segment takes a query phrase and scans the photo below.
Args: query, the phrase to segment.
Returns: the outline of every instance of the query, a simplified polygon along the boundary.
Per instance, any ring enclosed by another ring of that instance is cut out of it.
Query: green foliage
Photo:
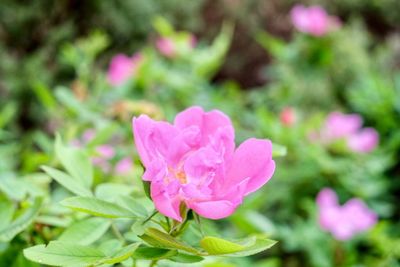
[[[219,31],[213,41],[201,39],[194,47],[190,45],[191,33],[175,30],[171,21],[183,28],[197,18],[191,12],[200,8],[202,1],[126,1],[81,3],[76,13],[79,17],[84,10],[95,10],[77,23],[77,19],[65,20],[74,8],[61,1],[60,10],[49,12],[57,4],[39,0],[28,8],[17,2],[6,0],[0,10],[0,19],[9,37],[0,46],[0,71],[3,75],[0,90],[0,265],[9,266],[128,266],[180,266],[186,264],[201,266],[279,267],[284,266],[398,266],[400,229],[398,221],[399,161],[400,76],[395,66],[396,52],[387,41],[374,39],[359,21],[343,21],[343,29],[318,38],[296,32],[290,39],[275,36],[261,28],[249,31],[272,58],[264,74],[269,82],[255,90],[243,89],[234,81],[222,81],[216,75],[226,62],[233,68],[240,66],[225,60],[229,49],[235,50],[236,43],[231,45],[234,34],[240,36],[241,23],[212,27]],[[151,200],[150,183],[140,180],[144,170],[140,163],[132,141],[131,118],[143,113],[157,119],[172,119],[176,113],[191,105],[201,105],[207,110],[218,108],[228,114],[235,126],[238,143],[251,136],[272,139],[276,172],[267,185],[244,200],[241,206],[231,217],[218,222],[202,219],[190,211],[182,224],[157,213]],[[378,214],[380,222],[372,230],[345,242],[337,242],[319,226],[315,197],[323,187],[331,187],[337,192],[341,203],[353,197],[361,198]],[[345,143],[326,144],[312,138],[321,128],[328,113],[336,110],[361,114],[365,125],[377,129],[380,135],[379,147],[370,153],[358,154],[347,149]],[[134,73],[124,84],[113,86],[107,81],[105,71],[106,61],[116,50],[131,56],[133,51],[141,53],[144,58]],[[153,40],[159,37],[169,38],[178,48],[175,57],[168,57],[159,52]],[[49,26],[29,33],[26,26],[44,16],[50,17],[44,23]],[[293,107],[295,118],[292,123],[285,123],[280,113],[287,106]],[[108,145],[116,151],[107,158],[97,150],[102,145]],[[117,166],[123,158],[131,160],[132,166],[121,172]],[[22,49],[39,31],[37,45],[26,47],[28,54]],[[380,12],[386,9],[384,3],[369,3],[366,8],[376,5]],[[257,18],[242,15],[247,23],[255,23]],[[60,19],[60,27],[53,28],[51,21]],[[237,5],[249,8],[251,0]],[[338,6],[349,5],[350,1],[341,0]],[[86,130],[92,130],[93,137],[85,137]],[[22,11],[16,18],[14,8]],[[12,25],[10,15],[18,20]],[[167,19],[158,16],[161,10]],[[359,6],[353,12],[361,12]]]

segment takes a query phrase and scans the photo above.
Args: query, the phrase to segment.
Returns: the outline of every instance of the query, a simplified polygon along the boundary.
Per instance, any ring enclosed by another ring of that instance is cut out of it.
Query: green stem
[[[143,221],[142,224],[143,226],[145,224],[153,218],[158,212],[157,210],[154,210],[152,214]]]
[[[157,266],[157,264],[158,260],[152,260],[149,266],[149,267],[153,267]]]
[[[200,232],[202,236],[203,238],[204,236],[204,234],[201,222],[201,218],[200,217],[197,213],[193,212],[194,218],[199,227]]]
[[[116,237],[124,244],[125,244],[125,240],[121,233],[114,223],[112,223],[111,226],[113,232]]]

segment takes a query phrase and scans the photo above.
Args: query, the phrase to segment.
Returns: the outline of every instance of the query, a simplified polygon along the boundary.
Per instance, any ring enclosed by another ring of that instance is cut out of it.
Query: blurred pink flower
[[[354,134],[361,128],[362,124],[362,117],[357,114],[345,114],[338,112],[333,112],[328,115],[321,133],[323,140],[329,141],[338,139],[350,136],[350,135]]]
[[[340,27],[340,21],[337,17],[329,16],[325,10],[320,6],[314,6],[306,7],[302,5],[295,5],[292,9],[290,13],[292,22],[295,27],[301,32],[307,33],[314,36],[322,36],[331,31],[335,29]]]
[[[338,112],[331,112],[328,116],[322,129],[320,133],[320,137],[321,141],[328,144],[337,140],[343,139],[347,142],[347,147],[354,152],[361,153],[365,153],[370,152],[376,148],[379,142],[379,135],[375,129],[371,128],[362,128],[362,118],[357,114],[345,114]]]
[[[156,40],[156,47],[161,54],[167,57],[172,58],[176,56],[179,51],[178,52],[178,47],[174,40],[170,38],[166,37],[161,37]],[[190,48],[194,48],[197,44],[197,40],[195,36],[191,34],[187,40],[188,41],[184,44]]]
[[[157,48],[161,54],[167,57],[174,57],[176,54],[176,48],[174,43],[170,38],[162,37],[158,39],[157,38],[156,45]]]
[[[342,206],[339,205],[336,193],[331,189],[325,188],[318,194],[316,202],[317,202],[319,213],[319,223],[322,229],[328,231],[338,240],[346,240],[350,239],[355,235],[371,228],[377,223],[377,215],[366,206],[364,202],[356,198],[351,199]]]
[[[89,129],[87,130],[83,133],[82,138],[85,143],[89,142],[94,139],[95,135],[96,135],[96,131],[93,129]]]
[[[296,121],[296,113],[294,109],[290,107],[285,107],[280,114],[280,120],[283,125],[290,127],[294,125]]]
[[[111,85],[117,86],[122,84],[128,80],[135,72],[143,57],[140,53],[136,53],[131,58],[123,54],[118,54],[112,58],[107,75],[108,76],[108,80]]]
[[[115,154],[115,152],[114,148],[110,145],[105,144],[107,145],[101,145],[96,148],[96,153],[97,151],[98,155],[91,158],[93,164],[99,167],[105,172],[110,172],[111,170],[111,165],[108,161],[113,158]]]
[[[129,172],[132,168],[133,166],[132,161],[129,157],[125,157],[119,161],[118,162],[115,167],[115,170],[117,174],[125,174]]]
[[[176,220],[181,221],[180,207],[183,203],[201,216],[212,219],[218,219],[230,216],[242,202],[244,197],[260,188],[272,177],[275,169],[275,163],[272,159],[272,146],[269,140],[251,138],[245,141],[235,151],[234,130],[230,120],[225,114],[217,110],[205,112],[199,107],[191,107],[177,115],[173,124],[162,122],[154,121],[145,115],[133,119],[133,129],[136,147],[138,151],[142,162],[146,169],[142,179],[151,183],[151,196],[158,211],[163,214]]]
[[[379,142],[379,135],[375,129],[371,128],[366,128],[362,129],[358,132],[350,136],[347,141],[348,147],[353,151],[361,153],[365,153],[370,152],[374,149],[375,149]]]
[[[96,152],[103,158],[109,159],[114,157],[115,153],[115,152],[114,148],[110,145],[106,145],[101,145],[96,148]]]

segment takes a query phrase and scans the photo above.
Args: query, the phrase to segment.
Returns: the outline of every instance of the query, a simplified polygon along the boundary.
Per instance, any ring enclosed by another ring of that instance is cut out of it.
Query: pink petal
[[[133,164],[132,165],[132,160],[128,157],[124,157],[126,158],[121,159],[116,165],[115,169],[116,173],[121,174],[125,174],[132,170]]]
[[[357,114],[345,114],[337,112],[330,113],[325,122],[325,124],[321,134],[323,139],[326,141],[333,141],[341,138],[345,138],[350,136],[355,133],[361,128],[362,124],[362,117]]]
[[[127,56],[122,54],[118,54],[112,58],[107,75],[108,76],[108,80],[111,85],[120,85],[124,83],[133,73],[134,64],[133,63],[131,58]]]
[[[169,146],[171,142],[178,134],[177,128],[166,122],[158,122],[151,119],[146,115],[142,115],[137,118],[133,118],[133,123],[132,123],[136,147],[138,151],[140,157],[145,167],[149,166],[152,160],[161,156],[165,158],[167,157]]]
[[[327,207],[337,206],[338,204],[338,199],[336,194],[332,189],[328,188],[324,188],[324,189],[320,191],[317,197],[317,202],[318,206],[322,208]]]
[[[176,50],[174,42],[169,38],[159,38],[156,42],[156,46],[157,48],[161,54],[167,57],[174,57],[176,54]]]
[[[200,107],[195,106],[187,109],[178,114],[175,118],[174,125],[179,129],[184,129],[190,127],[196,126],[200,129],[201,137],[201,144],[202,146],[210,144],[217,146],[222,145],[226,148],[224,153],[226,157],[230,156],[233,152],[234,148],[234,130],[231,122],[229,118],[223,113],[217,110],[206,112]]]
[[[183,220],[180,214],[180,205],[181,201],[177,195],[171,197],[166,190],[166,186],[161,182],[151,182],[151,197],[154,203],[157,210],[162,214],[166,216],[174,219],[180,222]]]
[[[343,206],[344,212],[344,213],[349,221],[353,224],[355,229],[359,232],[361,232],[367,230],[376,224],[377,220],[377,215],[368,208],[364,202],[359,199],[353,198],[346,202],[347,203]]]
[[[106,159],[110,159],[114,157],[115,153],[115,152],[114,148],[110,145],[101,145],[96,148],[96,152],[100,154],[100,156]]]
[[[242,143],[235,152],[227,174],[226,188],[237,186],[242,181],[248,178],[250,178],[245,191],[245,196],[257,190],[265,184],[273,175],[275,168],[275,163],[272,159],[272,145],[270,141],[266,140],[251,138]]]
[[[379,135],[375,129],[371,128],[365,128],[350,136],[348,140],[348,146],[352,151],[360,153],[366,153],[370,152],[376,148],[379,142]]]
[[[187,203],[188,207],[189,207],[195,211],[195,212],[203,217],[216,220],[230,216],[235,210],[237,208],[232,203],[226,200],[219,200],[217,201],[197,202],[193,202]]]
[[[85,131],[82,136],[84,142],[87,143],[94,139],[95,135],[96,135],[96,131],[93,129],[89,129]]]

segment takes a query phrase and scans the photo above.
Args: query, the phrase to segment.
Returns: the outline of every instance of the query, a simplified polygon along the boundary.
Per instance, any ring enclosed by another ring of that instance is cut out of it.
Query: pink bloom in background
[[[374,226],[377,221],[377,215],[366,206],[364,202],[356,198],[351,199],[341,206],[339,205],[336,193],[332,189],[326,188],[318,193],[317,200],[319,219],[319,223],[322,229],[328,231],[338,240],[346,240],[350,239],[357,234],[366,231]]]
[[[122,84],[128,80],[135,72],[143,57],[140,53],[137,53],[131,57],[129,57],[123,54],[118,54],[112,58],[107,75],[108,76],[108,80],[111,85],[117,86]]]
[[[307,33],[314,36],[322,36],[331,31],[335,29],[340,27],[340,22],[338,18],[333,16],[328,15],[326,11],[320,6],[314,6],[306,7],[302,5],[295,5],[292,9],[290,13],[292,22],[295,27],[301,32]]]
[[[290,127],[294,125],[296,121],[296,114],[294,109],[290,107],[285,107],[280,114],[280,120],[283,125]]]
[[[115,172],[118,174],[126,174],[130,172],[132,170],[133,166],[131,159],[129,157],[125,157],[118,162],[115,167]]]
[[[366,153],[370,152],[376,148],[379,142],[379,135],[375,129],[371,128],[362,128],[362,118],[357,114],[345,114],[338,112],[331,112],[328,116],[322,129],[320,133],[320,137],[323,142],[328,144],[333,142],[337,140],[343,139],[347,142],[347,147],[351,150],[358,153]]]
[[[353,151],[361,153],[367,153],[372,151],[378,145],[379,141],[379,135],[375,129],[371,128],[365,128],[350,136],[347,141],[348,147]]]
[[[101,145],[96,148],[97,153],[103,158],[108,159],[114,158],[115,152],[114,148],[110,145]]]
[[[205,112],[199,107],[191,107],[178,114],[173,123],[155,121],[144,115],[133,119],[133,129],[136,147],[146,170],[142,178],[151,183],[151,196],[158,211],[163,214],[181,222],[180,205],[183,203],[201,216],[212,219],[218,219],[230,216],[242,202],[244,197],[262,187],[273,175],[275,168],[275,163],[272,159],[272,146],[269,140],[251,138],[245,141],[236,150],[234,140],[234,130],[230,120],[225,114],[217,110]]]
[[[156,45],[157,48],[161,54],[167,57],[174,57],[176,54],[176,48],[174,43],[170,38],[162,37],[158,39],[157,38]]]
[[[338,112],[333,112],[328,115],[321,133],[323,139],[328,140],[326,141],[334,140],[342,138],[347,137],[357,132],[362,126],[362,119],[360,115],[354,114],[345,114]]]
[[[115,152],[114,148],[110,145],[101,145],[96,148],[96,153],[97,151],[98,156],[92,157],[92,163],[97,166],[101,168],[104,172],[110,172],[111,170],[111,165],[109,162],[110,158],[111,159],[115,156]]]
[[[172,58],[176,56],[179,51],[178,51],[179,44],[175,43],[175,42],[172,38],[162,37],[161,37],[156,40],[156,47],[161,54],[167,57]],[[186,43],[184,43],[187,47],[191,49],[195,47],[197,43],[197,40],[195,36],[191,34],[188,39]]]

